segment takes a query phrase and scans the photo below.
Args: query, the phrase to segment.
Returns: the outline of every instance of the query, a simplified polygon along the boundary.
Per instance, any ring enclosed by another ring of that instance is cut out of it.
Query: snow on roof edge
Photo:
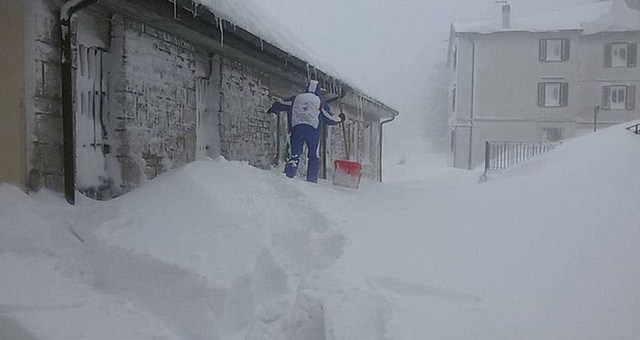
[[[308,68],[312,68],[338,80],[361,94],[364,98],[377,104],[392,112],[393,116],[397,116],[399,111],[385,104],[379,99],[373,97],[356,85],[354,81],[349,79],[345,72],[340,71],[324,59],[290,30],[269,14],[262,6],[253,0],[191,0],[195,3],[203,6],[217,17],[243,29],[259,39],[299,59],[306,64]]]
[[[630,9],[622,0],[615,0],[611,2],[603,2],[580,6],[564,10],[554,11],[536,15],[512,18],[510,27],[504,29],[500,20],[489,19],[473,21],[461,20],[454,20],[451,25],[455,33],[469,33],[488,34],[506,32],[530,32],[535,33],[546,32],[579,31],[586,35],[608,32],[640,31],[640,12]]]

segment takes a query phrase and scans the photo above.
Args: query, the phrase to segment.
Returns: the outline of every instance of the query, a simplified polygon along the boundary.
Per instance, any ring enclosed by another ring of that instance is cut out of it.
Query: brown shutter
[[[602,103],[602,109],[607,110],[611,109],[610,108],[611,86],[603,86]]]
[[[636,67],[637,65],[637,44],[635,43],[629,43],[627,46],[627,66],[630,67]]]
[[[569,84],[567,83],[561,83],[560,86],[560,106],[564,107],[568,106],[568,98]]]
[[[539,40],[539,60],[542,61],[546,61],[547,59],[547,51],[546,42],[548,42],[544,39],[540,39],[542,40]]]
[[[610,68],[612,65],[612,45],[610,44],[605,44],[604,47],[604,67],[606,68]]]
[[[562,42],[562,60],[564,61],[568,61],[570,58],[570,40],[568,39],[563,39]]]
[[[545,106],[546,96],[546,83],[539,83],[538,86],[538,106],[543,107]]]
[[[636,86],[631,85],[633,86],[627,86],[626,91],[626,109],[629,110],[635,110],[636,92]]]

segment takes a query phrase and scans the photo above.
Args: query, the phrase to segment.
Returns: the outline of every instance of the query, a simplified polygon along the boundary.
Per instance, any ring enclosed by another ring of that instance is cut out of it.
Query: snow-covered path
[[[315,185],[282,177],[279,171],[265,172],[234,161],[200,161],[148,183],[133,193],[106,203],[82,200],[78,207],[69,207],[52,194],[43,193],[30,197],[7,185],[0,185],[0,339],[22,340],[77,339],[457,339],[635,339],[640,338],[640,224],[638,220],[640,185],[640,138],[618,127],[566,143],[557,151],[520,166],[485,183],[478,183],[479,174],[418,163],[399,166],[389,183],[364,182],[359,190],[340,189],[326,182]]]

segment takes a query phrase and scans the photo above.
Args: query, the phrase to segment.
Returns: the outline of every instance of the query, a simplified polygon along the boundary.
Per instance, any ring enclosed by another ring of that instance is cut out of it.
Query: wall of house
[[[571,47],[576,47],[576,38],[580,36],[576,33],[553,32],[541,34],[517,32],[507,32],[487,35],[477,35],[473,38],[476,43],[476,60],[475,83],[474,118],[520,118],[530,120],[570,120],[575,116],[578,101],[576,96],[571,95],[573,88],[580,76],[580,64],[578,58],[573,57],[563,62],[545,62],[539,61],[539,39],[570,38],[573,43]],[[552,108],[545,108],[537,106],[538,92],[538,83],[547,81],[557,81],[570,83],[570,90],[568,107]]]
[[[153,178],[165,171],[195,160],[196,142],[196,81],[209,75],[212,62],[206,55],[200,55],[192,44],[184,40],[122,16],[116,15],[111,21],[112,45],[108,52],[109,66],[109,107],[110,123],[107,129],[113,137],[113,155],[117,160],[118,171],[108,171],[120,175],[114,178],[116,187],[128,191],[138,186],[142,181]]]
[[[2,149],[0,153],[0,182],[7,182],[21,187],[25,187],[26,159],[25,82],[25,30],[24,3],[20,0],[2,0],[0,4],[0,39],[2,46],[0,53],[0,111],[0,145]]]
[[[249,64],[222,57],[221,88],[220,130],[221,152],[224,157],[230,160],[241,160],[248,161],[251,165],[265,169],[273,165],[276,159],[276,116],[266,113],[274,99],[270,94],[270,83],[268,74]]]
[[[636,32],[621,32],[619,33],[603,33],[582,38],[580,46],[580,62],[582,66],[578,107],[577,123],[580,134],[593,130],[593,111],[596,106],[602,106],[603,86],[612,85],[636,85],[636,104],[634,110],[607,110],[601,109],[598,114],[598,129],[635,119],[640,119],[640,65],[633,67],[604,67],[604,45],[617,42],[640,43],[640,34]]]
[[[453,50],[455,61],[451,64],[453,76],[453,80],[449,90],[449,102],[450,116],[449,123],[450,127],[449,142],[451,146],[451,165],[458,168],[467,168],[469,165],[469,152],[471,133],[471,120],[473,113],[473,106],[474,96],[473,87],[475,67],[475,42],[469,37],[456,38],[456,45]]]
[[[57,191],[62,191],[64,181],[63,166],[62,129],[60,46],[60,35],[58,14],[60,6],[60,1],[54,0],[26,0],[25,4],[27,13],[25,61],[26,65],[25,95],[27,146],[27,189],[35,191],[45,188]]]

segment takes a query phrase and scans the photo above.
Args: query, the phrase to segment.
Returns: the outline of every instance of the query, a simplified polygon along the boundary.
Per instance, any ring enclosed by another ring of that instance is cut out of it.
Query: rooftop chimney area
[[[502,27],[505,28],[510,28],[511,26],[510,20],[511,18],[511,8],[510,4],[504,4],[502,7]]]

